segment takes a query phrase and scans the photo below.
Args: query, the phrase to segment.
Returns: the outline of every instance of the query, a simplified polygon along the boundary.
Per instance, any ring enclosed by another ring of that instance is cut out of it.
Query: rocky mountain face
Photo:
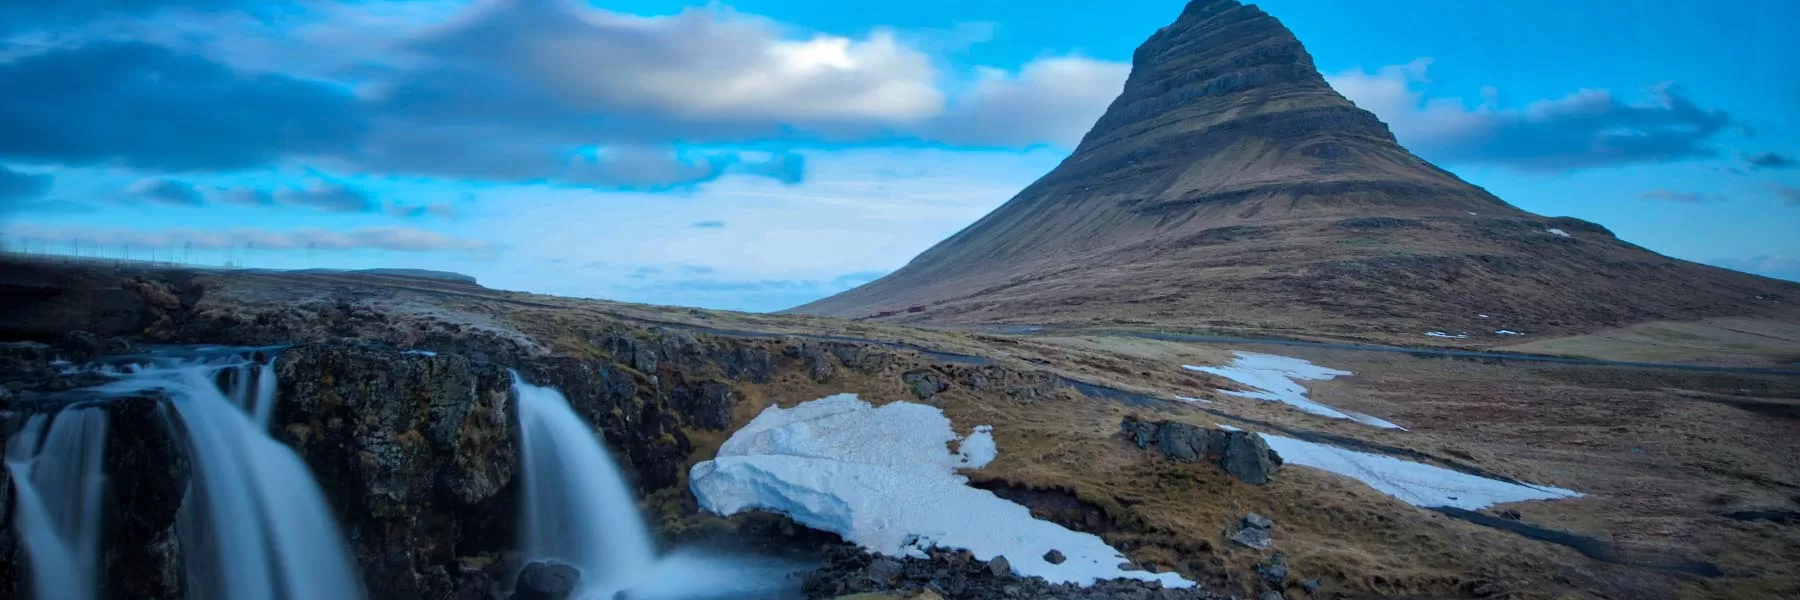
[[[1513,329],[1537,332],[1580,331],[1653,319],[1768,312],[1756,296],[1800,298],[1800,286],[1670,259],[1621,241],[1599,224],[1529,214],[1419,158],[1400,146],[1384,124],[1331,89],[1298,39],[1274,17],[1236,0],[1194,0],[1173,24],[1158,31],[1138,48],[1124,89],[1064,163],[993,212],[879,281],[800,307],[791,312],[912,323],[1151,324],[1200,328],[1237,327],[1331,333],[1411,332],[1471,326],[1477,314],[1508,314]]]

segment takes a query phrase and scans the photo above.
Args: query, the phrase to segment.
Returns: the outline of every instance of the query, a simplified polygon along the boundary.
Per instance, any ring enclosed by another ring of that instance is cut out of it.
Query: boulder
[[[990,572],[996,577],[1006,577],[1012,575],[1012,570],[1009,562],[1003,555],[993,558],[987,565]]]
[[[534,562],[527,565],[519,576],[511,600],[568,600],[573,593],[581,573],[572,566],[551,562]]]
[[[1266,550],[1272,546],[1272,539],[1270,533],[1265,529],[1250,527],[1243,527],[1231,536],[1231,541],[1245,547],[1257,550]]]
[[[1259,485],[1267,483],[1275,469],[1282,463],[1279,457],[1256,433],[1205,428],[1174,421],[1149,422],[1134,416],[1127,416],[1121,422],[1121,432],[1139,448],[1148,449],[1154,444],[1158,452],[1171,459],[1180,462],[1212,462],[1218,464],[1229,473],[1246,482]]]
[[[1259,485],[1267,483],[1279,463],[1278,457],[1258,435],[1252,432],[1234,431],[1227,434],[1221,466],[1230,474],[1248,483]]]
[[[799,356],[806,364],[808,373],[813,381],[822,383],[830,379],[836,369],[827,353],[815,346],[809,344],[800,348]]]
[[[903,380],[916,397],[922,400],[928,400],[937,394],[949,389],[949,385],[938,373],[931,371],[915,371],[906,373],[902,376]]]
[[[1241,526],[1262,529],[1270,529],[1273,525],[1273,521],[1270,519],[1257,513],[1248,513],[1241,522]]]
[[[58,340],[56,348],[63,357],[74,362],[84,362],[103,353],[105,344],[99,337],[92,333],[85,331],[69,331]]]
[[[1257,570],[1259,577],[1268,587],[1278,590],[1284,588],[1289,572],[1284,557],[1280,554],[1276,554],[1257,564]]]
[[[1058,550],[1052,549],[1043,556],[1043,559],[1053,565],[1061,565],[1066,559],[1065,555]]]
[[[1179,422],[1165,422],[1160,426],[1157,436],[1160,450],[1169,458],[1182,462],[1198,462],[1210,459],[1215,460],[1223,455],[1227,440],[1227,431],[1199,427]]]

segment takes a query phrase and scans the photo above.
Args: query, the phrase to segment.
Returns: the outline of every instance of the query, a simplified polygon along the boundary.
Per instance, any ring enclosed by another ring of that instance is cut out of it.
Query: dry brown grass
[[[1175,569],[1223,590],[1250,593],[1257,553],[1229,545],[1224,534],[1247,511],[1274,517],[1276,547],[1288,557],[1296,581],[1317,576],[1327,585],[1321,594],[1621,598],[1776,598],[1800,595],[1800,532],[1792,525],[1735,521],[1721,515],[1738,510],[1800,510],[1800,378],[1535,364],[1498,364],[1313,348],[1252,349],[1304,358],[1357,375],[1312,385],[1314,400],[1392,420],[1412,431],[1390,431],[1304,414],[1282,405],[1220,395],[1221,380],[1179,369],[1182,363],[1222,363],[1234,347],[1097,336],[1009,337],[793,317],[710,312],[475,290],[449,292],[424,285],[375,286],[365,282],[249,276],[222,281],[213,302],[275,303],[353,289],[363,300],[517,332],[558,353],[595,354],[594,333],[613,327],[694,326],[816,336],[853,336],[989,357],[1007,373],[989,392],[957,385],[933,398],[963,433],[980,424],[994,424],[1000,458],[971,479],[994,490],[1032,488],[1096,516],[1067,523],[1100,534],[1137,561]],[[1633,560],[1673,558],[1717,563],[1725,574],[1710,579],[1597,561],[1566,548],[1407,506],[1352,480],[1297,467],[1285,468],[1267,487],[1243,484],[1210,465],[1176,464],[1135,448],[1115,432],[1127,413],[1209,426],[1221,420],[1199,409],[1378,443],[1467,463],[1520,480],[1581,490],[1586,498],[1514,505],[1529,523],[1613,542]],[[790,405],[835,393],[854,392],[875,403],[914,399],[899,375],[932,367],[954,382],[970,366],[942,363],[902,348],[884,371],[864,374],[844,367],[825,385],[794,369],[782,369],[768,385],[738,383],[734,427],[771,404]],[[1214,405],[1162,403],[1146,408],[1084,396],[1066,387],[1024,403],[1003,392],[1011,386],[1042,379],[1044,372],[1167,398],[1182,395],[1213,399]],[[696,525],[679,490],[648,500],[656,515],[675,527]],[[696,461],[712,457],[727,432],[690,431]],[[781,341],[755,342],[775,353]]]
[[[1598,332],[1587,335],[1536,341],[1497,348],[1509,351],[1576,356],[1624,361],[1750,366],[1788,365],[1800,363],[1800,321],[1744,318],[1714,318],[1688,322],[1658,321]]]

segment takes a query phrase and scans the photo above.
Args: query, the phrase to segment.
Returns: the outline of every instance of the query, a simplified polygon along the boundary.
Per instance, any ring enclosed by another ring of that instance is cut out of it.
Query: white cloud
[[[503,85],[466,89],[462,98],[440,98],[433,111],[517,110],[532,107],[581,114],[633,115],[720,130],[773,123],[820,126],[837,124],[890,125],[926,119],[940,112],[945,96],[936,87],[937,71],[928,55],[903,45],[892,30],[877,29],[860,38],[821,34],[795,38],[775,21],[718,7],[692,8],[674,16],[644,17],[579,6],[557,0],[500,0],[483,3],[444,26],[404,41],[407,52],[400,77],[367,88],[367,95],[415,108],[422,91],[434,93],[458,82],[489,81]]]
[[[1711,142],[1734,122],[1722,111],[1702,109],[1686,98],[1679,87],[1665,83],[1651,88],[1644,102],[1625,102],[1608,90],[1582,89],[1560,98],[1537,100],[1515,109],[1498,106],[1499,90],[1483,88],[1481,104],[1471,106],[1458,98],[1428,98],[1420,86],[1429,83],[1430,58],[1368,71],[1353,69],[1327,77],[1328,82],[1343,95],[1388,123],[1399,141],[1428,159],[1457,164],[1490,164],[1526,169],[1572,169],[1659,162],[1718,155]]]
[[[1725,258],[1708,261],[1710,264],[1735,270],[1769,277],[1794,281],[1800,281],[1800,257],[1781,255],[1766,255],[1744,258]]]
[[[979,68],[979,78],[972,90],[958,98],[953,106],[933,124],[931,136],[953,144],[1019,146],[1046,143],[1073,148],[1119,94],[1130,71],[1130,64],[1073,56],[1037,58],[1015,72],[992,68]]]

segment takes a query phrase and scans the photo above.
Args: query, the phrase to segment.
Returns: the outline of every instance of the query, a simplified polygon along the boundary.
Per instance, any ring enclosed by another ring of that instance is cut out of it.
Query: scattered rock
[[[1242,526],[1268,530],[1274,525],[1272,520],[1257,513],[1249,513],[1242,519]]]
[[[579,571],[568,565],[550,562],[535,562],[527,565],[520,574],[511,600],[568,600],[573,592],[580,575]]]
[[[1257,567],[1258,574],[1262,581],[1272,588],[1280,589],[1284,586],[1289,573],[1284,557],[1280,554],[1275,554],[1268,559],[1259,563]]]
[[[1230,539],[1235,543],[1256,550],[1266,550],[1272,546],[1272,539],[1270,533],[1265,529],[1250,527],[1245,527],[1238,530]]]
[[[1284,600],[1284,596],[1280,592],[1274,591],[1264,591],[1258,598],[1258,600]]]
[[[69,331],[57,342],[56,347],[67,359],[77,363],[86,361],[93,357],[101,355],[105,346],[101,339],[93,333],[85,331]]]
[[[949,389],[949,385],[936,372],[928,371],[916,371],[903,374],[902,379],[920,400],[928,400],[937,394]]]
[[[1303,590],[1310,594],[1316,592],[1321,586],[1320,580],[1316,578],[1312,578],[1304,581],[1301,586]]]
[[[1520,512],[1514,509],[1508,509],[1500,512],[1498,516],[1504,519],[1513,520],[1519,520],[1523,517]]]
[[[890,584],[904,572],[904,568],[901,563],[891,558],[881,557],[871,562],[866,571],[872,581],[885,585]]]
[[[1013,574],[1009,562],[1003,555],[996,557],[992,560],[988,562],[989,571],[996,577],[1003,577]]]
[[[1043,559],[1053,565],[1061,565],[1066,559],[1063,553],[1056,549],[1052,549],[1043,556]]]
[[[985,563],[962,551],[930,549],[924,558],[897,558],[877,556],[850,545],[839,545],[826,549],[823,567],[807,574],[803,587],[806,598],[846,600],[924,600],[949,598],[973,600],[1027,599],[1032,600],[1219,600],[1226,597],[1197,588],[1165,589],[1160,583],[1123,579],[1095,582],[1091,587],[1049,583],[1042,578],[1017,576],[1000,556]]]

